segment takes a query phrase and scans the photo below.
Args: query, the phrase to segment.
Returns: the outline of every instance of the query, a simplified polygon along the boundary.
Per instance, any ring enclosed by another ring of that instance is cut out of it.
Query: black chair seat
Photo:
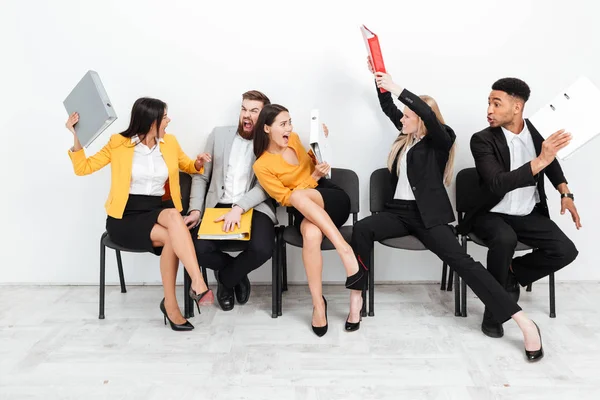
[[[107,247],[112,249],[126,252],[139,253],[143,253],[148,252],[147,250],[133,249],[127,248],[117,244],[111,239],[107,232],[105,232],[102,236],[102,244]]]
[[[285,242],[292,245],[296,247],[302,247],[303,243],[303,239],[300,232],[296,227],[292,226],[286,226],[283,233],[283,238]],[[339,230],[345,240],[349,243],[351,239],[353,230],[353,226],[342,226]],[[321,250],[334,250],[335,248],[331,242],[328,238],[324,237],[321,246]]]
[[[470,232],[467,236],[468,239],[477,244],[484,247],[487,247],[484,241],[474,234]],[[532,247],[520,242],[517,242],[517,247],[516,245],[515,251],[521,251],[532,250]]]
[[[414,236],[409,235],[407,236],[385,239],[378,242],[384,245],[393,248],[399,249],[420,251],[423,250],[428,250],[420,240]]]

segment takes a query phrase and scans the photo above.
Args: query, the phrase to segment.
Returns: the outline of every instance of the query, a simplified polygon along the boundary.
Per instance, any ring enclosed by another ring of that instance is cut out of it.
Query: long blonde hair
[[[423,121],[419,117],[419,124],[417,134],[405,134],[401,133],[394,142],[391,150],[389,154],[387,163],[388,169],[392,172],[393,165],[396,159],[402,157],[408,146],[414,144],[418,136],[427,134],[427,130]],[[450,150],[448,160],[446,164],[443,176],[444,185],[449,186],[452,180],[455,151],[456,144],[454,143]],[[437,103],[432,97],[425,95],[420,96],[420,98],[431,107],[440,123],[445,124],[444,119]],[[399,175],[400,169],[400,163],[398,161],[396,173]]]

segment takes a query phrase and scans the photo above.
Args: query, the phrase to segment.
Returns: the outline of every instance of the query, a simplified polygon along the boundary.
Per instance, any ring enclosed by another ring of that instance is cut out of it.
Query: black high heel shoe
[[[186,320],[187,321],[183,324],[176,324],[172,321],[170,319],[168,316],[164,305],[165,299],[163,298],[160,304],[160,309],[164,316],[164,322],[166,326],[167,321],[168,319],[171,329],[175,331],[190,331],[194,329],[194,327],[190,322]]]
[[[544,353],[543,349],[541,333],[539,328],[536,323],[532,321],[536,327],[540,338],[540,349],[538,350],[533,351],[529,351],[525,349],[525,353],[527,361],[531,362],[535,362],[538,361],[544,357]]]
[[[350,332],[357,331],[360,327],[360,323],[362,320],[362,316],[359,317],[359,322],[354,323],[348,322],[350,315],[349,313],[345,323],[345,330],[346,332]],[[361,308],[362,310],[362,305]]]
[[[325,306],[325,314],[326,322],[325,326],[319,327],[315,327],[315,326],[311,324],[313,332],[318,336],[320,337],[324,336],[327,332],[328,328],[327,315],[327,302],[324,296],[323,295],[323,299]]]
[[[198,314],[202,314],[201,313],[199,306],[199,302],[203,299],[202,298],[213,291],[209,289],[199,294],[197,294],[191,287],[189,291],[189,296],[193,299],[197,307]]]

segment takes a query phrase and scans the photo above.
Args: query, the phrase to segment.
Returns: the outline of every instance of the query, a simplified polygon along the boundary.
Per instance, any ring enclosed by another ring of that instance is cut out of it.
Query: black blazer
[[[529,162],[515,170],[510,171],[510,153],[504,133],[500,127],[494,128],[489,127],[472,135],[470,144],[471,150],[480,179],[482,195],[475,208],[465,213],[465,217],[459,224],[458,231],[463,234],[469,233],[474,218],[478,215],[487,212],[501,201],[504,196],[509,192],[516,189],[529,186],[537,185],[540,198],[538,208],[543,215],[549,216],[544,185],[544,175],[547,175],[551,182],[555,187],[562,183],[567,183],[557,158],[546,168],[534,176]],[[531,123],[526,118],[525,122],[533,139],[536,155],[540,154],[544,139]]]
[[[407,152],[407,176],[413,191],[419,212],[426,228],[453,222],[455,217],[446,189],[443,183],[443,175],[451,147],[454,143],[456,136],[454,132],[450,127],[439,122],[433,110],[423,100],[406,89],[399,95],[399,100],[416,113],[423,121],[427,129],[427,135]],[[392,96],[389,92],[382,93],[377,89],[381,108],[399,130],[403,129],[400,119],[404,115],[394,104]],[[391,196],[386,204],[389,209],[394,207],[393,195],[398,181],[397,168],[400,152],[393,164],[391,174]]]

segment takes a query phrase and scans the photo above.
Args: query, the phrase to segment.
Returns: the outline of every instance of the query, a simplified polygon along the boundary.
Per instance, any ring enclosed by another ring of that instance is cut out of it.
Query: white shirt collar
[[[524,120],[524,125],[522,131],[518,134],[516,134],[507,129],[503,127],[501,127],[502,130],[505,136],[508,145],[509,144],[515,139],[518,138],[526,145],[527,145],[531,137],[526,123]]]
[[[139,136],[137,134],[131,137],[131,142],[132,144],[136,144],[140,142]],[[164,138],[160,138],[159,141],[161,143],[165,143]]]

